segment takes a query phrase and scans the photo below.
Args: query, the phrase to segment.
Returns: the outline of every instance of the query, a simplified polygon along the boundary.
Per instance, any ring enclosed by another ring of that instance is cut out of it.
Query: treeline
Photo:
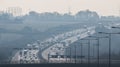
[[[0,13],[0,23],[22,23],[23,20],[22,17],[15,17],[11,14],[7,13]]]
[[[10,22],[8,23],[15,23],[13,22],[17,23],[21,23],[25,20],[27,19],[39,21],[102,21],[100,20],[107,21],[105,20],[110,21],[112,20],[113,22],[113,20],[118,21],[120,20],[120,17],[112,16],[100,16],[97,14],[98,13],[93,11],[87,10],[83,11],[80,11],[74,15],[72,15],[69,13],[61,14],[57,12],[53,12],[53,13],[50,12],[38,13],[34,11],[30,11],[28,14],[21,16],[14,17],[12,14],[4,13],[0,13],[0,22],[6,23]]]

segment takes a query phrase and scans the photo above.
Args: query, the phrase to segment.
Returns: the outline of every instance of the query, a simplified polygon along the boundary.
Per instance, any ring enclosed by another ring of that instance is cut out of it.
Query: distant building
[[[5,12],[2,11],[0,11],[0,15],[1,15]]]
[[[6,9],[6,13],[12,14],[14,16],[21,16],[22,12],[22,8],[18,7],[9,7],[7,8]]]

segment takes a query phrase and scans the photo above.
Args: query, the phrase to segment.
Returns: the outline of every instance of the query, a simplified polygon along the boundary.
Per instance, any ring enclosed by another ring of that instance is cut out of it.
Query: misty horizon
[[[39,13],[48,12],[58,12],[64,14],[62,13],[66,13],[70,11],[71,11],[72,14],[76,14],[79,11],[88,9],[96,12],[100,15],[104,15],[107,16],[112,15],[119,16],[120,14],[120,1],[118,0],[89,0],[91,1],[85,0],[49,0],[51,1],[47,0],[43,0],[45,1],[41,0],[37,1],[31,0],[11,0],[13,1],[5,0],[0,0],[0,6],[1,4],[0,9],[2,10],[6,10],[6,8],[11,7],[19,7],[23,9],[22,13],[25,14],[29,12],[30,11],[35,11]]]

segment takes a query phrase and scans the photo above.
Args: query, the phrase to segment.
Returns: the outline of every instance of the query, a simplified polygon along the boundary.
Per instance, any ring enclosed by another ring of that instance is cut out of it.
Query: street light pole
[[[99,57],[100,51],[100,41],[99,43],[100,39],[101,38],[107,38],[109,37],[100,37],[92,36],[88,36],[91,37],[96,38],[95,41],[96,39],[98,44],[97,47],[98,45],[97,50],[98,48],[97,52],[97,56],[98,62],[97,63],[97,67],[99,67],[100,59],[100,55]]]
[[[88,40],[88,67],[90,67],[90,39],[80,39],[83,40]]]
[[[48,63],[50,63],[50,52],[48,55]]]
[[[67,62],[67,46],[65,49],[65,54],[66,64]]]
[[[82,61],[83,49],[83,44],[81,42],[81,63],[82,65]]]
[[[99,67],[99,51],[100,53],[99,48],[99,37],[95,37],[93,38],[97,38],[93,40],[97,40],[97,45],[98,43],[97,48],[97,58],[98,62],[97,63],[97,67]],[[88,37],[92,37],[94,36],[90,36]]]
[[[93,37],[97,39],[80,39],[83,40],[88,40],[88,67],[90,64],[90,59],[91,61],[90,56],[90,40],[97,40],[98,45],[97,50],[98,48],[97,53],[97,57],[98,60],[97,64],[98,62],[97,67],[99,67],[99,63],[100,59],[99,54],[100,50],[99,52],[100,47],[99,46],[99,42],[100,38],[109,38],[107,37],[98,37],[90,36],[88,37]]]
[[[97,49],[98,49],[97,52],[97,56],[98,62],[97,63],[97,67],[99,67],[99,59],[100,61],[99,57],[100,59],[99,55],[99,51],[100,53],[99,48],[99,38],[97,38],[97,44],[98,42]]]
[[[112,34],[120,34],[120,32],[118,33],[107,33],[103,32],[99,32],[97,33],[104,34],[108,34],[109,38],[109,67],[111,67],[111,38]],[[120,27],[111,27],[114,28],[120,28]]]
[[[111,67],[111,34],[109,34],[109,67]]]
[[[76,53],[77,49],[76,45],[74,46],[75,48],[75,56],[74,54],[75,60],[75,64],[77,61],[77,51]]]
[[[83,58],[82,60],[83,56],[83,44],[89,44],[87,43],[80,43],[81,47],[81,57],[80,55],[81,61],[81,65],[83,62]],[[82,39],[81,38],[81,40],[82,40]]]
[[[90,40],[88,40],[88,67],[90,66]]]
[[[71,62],[72,57],[71,50],[71,46],[70,48],[70,64]]]

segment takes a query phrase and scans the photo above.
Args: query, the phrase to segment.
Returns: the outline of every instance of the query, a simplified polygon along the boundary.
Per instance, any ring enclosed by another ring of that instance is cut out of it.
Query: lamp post
[[[83,44],[89,44],[87,43],[80,43],[81,47],[81,65],[83,62],[82,58],[83,56]]]
[[[96,39],[98,44],[97,47],[98,45],[97,50],[98,48],[97,52],[97,56],[98,62],[97,63],[97,67],[99,67],[100,55],[99,57],[100,49],[99,51],[100,47],[99,48],[100,43],[99,45],[100,38],[109,38],[107,37],[100,37],[94,36],[90,36],[88,37],[96,38],[95,41]]]
[[[83,59],[82,61],[83,53],[83,44],[89,44],[87,43],[80,43],[81,49],[81,57],[80,55],[81,59],[81,65],[83,61]],[[81,38],[81,40],[82,40],[82,39]]]
[[[74,54],[75,60],[75,64],[77,61],[77,47],[76,46],[78,45],[74,45],[75,51],[75,56]]]
[[[83,49],[83,44],[81,42],[81,63],[82,65],[82,61]]]
[[[67,47],[63,48],[65,49],[65,56],[64,57],[67,64]]]
[[[71,46],[70,46],[66,48],[66,61],[67,63],[71,63],[71,55],[72,57],[71,52]],[[68,55],[67,52],[67,51],[69,51]],[[68,49],[67,50],[67,48],[68,48]]]
[[[50,63],[50,51],[48,54],[48,63]]]
[[[101,32],[97,32],[100,34],[108,34],[109,38],[109,67],[111,67],[111,35],[114,34],[120,34],[120,33],[111,33]],[[113,26],[113,28],[114,28],[114,27]]]
[[[90,39],[80,39],[83,40],[88,40],[88,67],[90,66]]]
[[[83,59],[82,61],[83,53],[83,44],[90,44],[88,43],[80,43],[81,49],[81,57],[80,55],[81,59],[81,65],[83,61]],[[77,63],[77,57],[78,59],[77,50],[77,45],[73,46],[75,47],[75,57],[74,55],[75,59],[75,63]],[[90,62],[90,47],[89,45],[88,50],[89,54],[88,52],[88,59],[89,57],[88,62],[89,64]],[[82,38],[82,40],[83,40],[83,39]]]
[[[69,50],[70,48],[70,62],[71,64],[72,55],[71,51],[72,53],[71,48],[70,46]]]

